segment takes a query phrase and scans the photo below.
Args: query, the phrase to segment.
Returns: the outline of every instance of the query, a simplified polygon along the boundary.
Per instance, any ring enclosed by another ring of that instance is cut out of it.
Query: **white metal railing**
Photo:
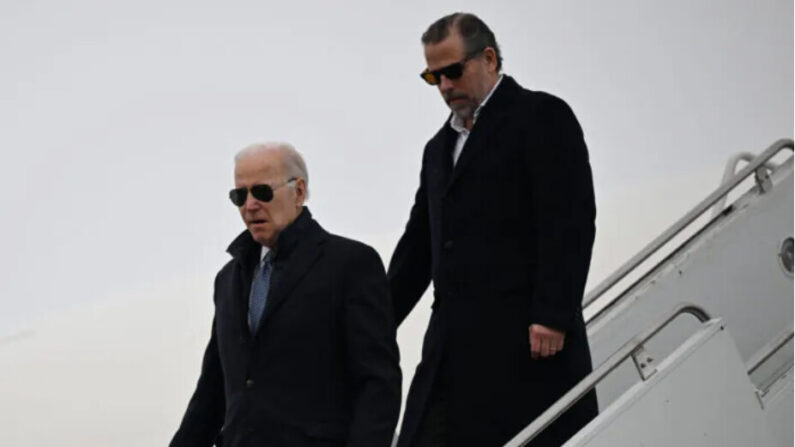
[[[793,337],[794,333],[792,323],[784,330],[769,342],[746,363],[747,371],[749,375],[753,374],[757,369],[787,344]]]
[[[587,307],[618,283],[699,217],[717,203],[751,174],[754,174],[760,193],[765,193],[772,187],[767,166],[770,159],[784,149],[793,150],[793,141],[789,139],[780,139],[770,146],[746,166],[727,181],[723,182],[719,187],[691,210],[624,264],[611,275],[586,294],[583,303],[583,307]],[[619,294],[588,318],[586,323],[592,321],[614,305],[623,294]]]
[[[688,313],[694,316],[703,323],[710,319],[709,315],[700,307],[687,303],[681,303],[642,333],[636,336],[621,347],[602,364],[586,377],[507,443],[504,447],[521,447],[525,446],[591,390],[609,374],[631,356],[642,379],[645,380],[656,372],[651,368],[650,359],[646,357],[643,345],[681,314]]]

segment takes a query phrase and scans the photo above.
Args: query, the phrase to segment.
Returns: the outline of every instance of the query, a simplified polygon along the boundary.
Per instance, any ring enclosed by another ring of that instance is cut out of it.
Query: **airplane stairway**
[[[770,159],[786,149],[793,151],[792,140],[779,140],[756,157],[742,156],[749,164],[734,174],[737,158],[733,159],[721,186],[588,294],[583,302],[594,365],[600,365],[585,379],[512,439],[506,446],[523,446],[594,386],[600,401],[600,415],[567,442],[565,446],[654,446],[671,445],[770,446],[793,446],[793,156],[776,165]],[[727,195],[752,176],[755,184],[726,208]],[[610,298],[607,293],[629,279],[632,283]],[[710,211],[714,213],[700,226],[693,225]],[[677,244],[668,254],[662,250],[673,241]],[[698,318],[677,318],[687,312]],[[657,263],[644,271],[650,259]]]

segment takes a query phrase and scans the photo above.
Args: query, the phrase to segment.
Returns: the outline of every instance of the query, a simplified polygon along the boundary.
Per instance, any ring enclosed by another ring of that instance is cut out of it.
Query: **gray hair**
[[[265,143],[256,143],[246,146],[237,153],[234,158],[235,164],[239,163],[242,159],[265,152],[276,151],[281,153],[284,170],[288,179],[293,178],[303,178],[307,186],[306,197],[307,201],[309,196],[308,181],[308,172],[305,161],[300,153],[291,144],[283,142],[267,142]]]

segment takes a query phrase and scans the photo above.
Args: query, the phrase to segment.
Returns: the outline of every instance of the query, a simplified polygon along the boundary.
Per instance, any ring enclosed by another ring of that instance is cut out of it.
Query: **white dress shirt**
[[[459,134],[455,144],[453,155],[453,167],[456,164],[465,143],[470,133],[470,130],[466,129],[463,119],[454,113],[450,120],[451,127]],[[482,109],[495,91],[503,78],[501,74],[494,86],[475,111],[473,117],[473,127]]]

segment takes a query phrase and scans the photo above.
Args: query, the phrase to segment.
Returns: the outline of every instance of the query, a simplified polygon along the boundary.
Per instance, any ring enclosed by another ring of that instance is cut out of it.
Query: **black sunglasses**
[[[420,73],[420,77],[427,83],[430,85],[437,85],[441,83],[441,75],[451,80],[459,79],[463,74],[464,67],[467,61],[479,55],[484,50],[481,50],[469,55],[460,61],[435,70],[429,70],[427,69]]]
[[[260,184],[252,186],[250,189],[252,196],[256,199],[263,202],[269,202],[273,199],[275,190],[296,180],[296,177],[293,177],[280,185],[274,188],[267,184]],[[239,207],[243,206],[246,201],[249,189],[242,187],[240,188],[232,189],[229,193],[229,197],[233,204]]]

